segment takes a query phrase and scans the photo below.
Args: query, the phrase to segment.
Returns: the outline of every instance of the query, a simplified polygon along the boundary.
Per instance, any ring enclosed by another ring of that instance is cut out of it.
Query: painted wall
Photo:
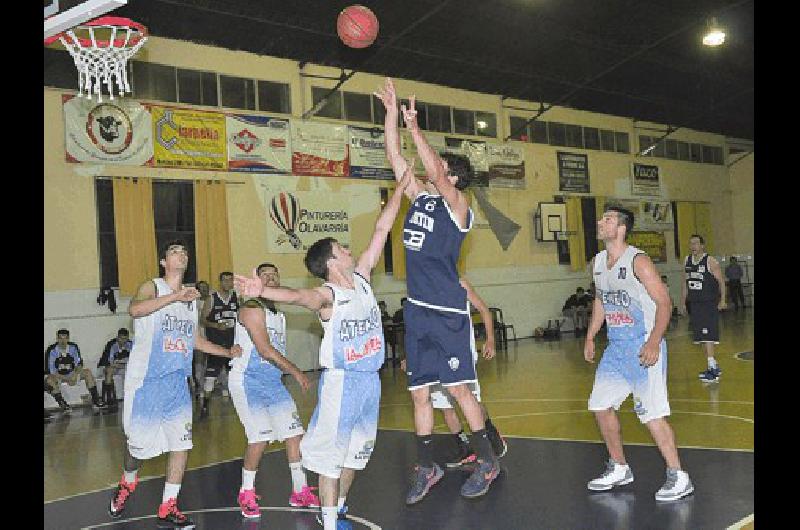
[[[604,152],[516,142],[525,149],[527,189],[490,189],[490,202],[523,227],[505,253],[488,228],[472,230],[465,244],[467,276],[489,304],[503,308],[507,322],[515,325],[517,336],[530,336],[534,328],[559,313],[564,300],[579,286],[588,286],[588,273],[571,273],[567,266],[558,265],[555,244],[535,242],[532,218],[538,202],[551,201],[558,192],[557,149],[589,154],[591,195],[629,197],[631,164],[636,161],[659,166],[663,176],[664,200],[697,200],[710,202],[716,254],[726,254],[752,248],[753,232],[752,182],[754,170],[752,160],[735,165],[730,176],[726,167]],[[137,176],[164,179],[223,179],[227,186],[234,271],[246,273],[267,257],[281,268],[284,285],[307,287],[319,284],[306,272],[301,255],[266,255],[267,224],[258,182],[264,178],[238,173],[179,170],[91,164],[70,164],[64,160],[64,126],[61,101],[62,90],[44,89],[45,193],[45,313],[43,347],[53,342],[56,328],[70,327],[89,364],[95,364],[103,345],[122,324],[131,327],[126,300],[120,300],[118,317],[95,304],[99,283],[94,176]],[[290,83],[294,118],[311,106],[311,86],[333,86],[333,81],[301,77],[297,62],[153,37],[136,59],[227,74]],[[508,136],[509,116],[533,116],[538,104],[450,88],[398,79],[395,84],[401,98],[413,93],[422,101],[496,113],[498,120],[498,137]],[[386,182],[304,177],[271,177],[301,190],[347,191],[361,198],[352,225],[352,247],[357,251],[365,247],[379,210],[379,188],[388,186]],[[288,314],[290,357],[304,369],[314,368],[321,329],[313,314],[285,307]],[[598,127],[628,132],[632,149],[637,147],[638,134],[654,135],[644,128],[665,126],[568,108],[554,108],[542,116],[542,120]],[[379,298],[387,301],[390,313],[397,309],[406,284],[382,273],[383,262],[376,268],[373,283]],[[670,279],[671,293],[676,300],[680,293],[680,264],[674,256],[673,232],[666,232],[669,262],[658,266]],[[358,73],[342,87],[347,91],[370,93],[382,84],[383,77]],[[724,136],[682,129],[670,136],[674,139],[723,146]],[[304,73],[339,76],[339,70],[307,64]],[[530,112],[506,109],[502,106],[529,108]]]

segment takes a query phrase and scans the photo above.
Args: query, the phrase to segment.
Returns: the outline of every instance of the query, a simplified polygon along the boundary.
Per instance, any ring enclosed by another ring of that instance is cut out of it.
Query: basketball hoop
[[[101,17],[94,20],[80,24],[64,32],[44,40],[44,44],[48,45],[59,40],[72,56],[79,74],[79,96],[85,94],[88,99],[94,94],[102,102],[102,86],[104,85],[112,100],[114,99],[114,79],[119,97],[131,92],[126,69],[127,62],[147,40],[147,28],[143,25],[126,18],[118,17]]]

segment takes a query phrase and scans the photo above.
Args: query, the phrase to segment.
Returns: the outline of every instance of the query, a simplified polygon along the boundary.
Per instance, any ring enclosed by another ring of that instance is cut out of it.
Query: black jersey
[[[213,343],[228,348],[232,347],[234,342],[235,328],[239,306],[239,302],[236,293],[232,291],[229,299],[226,303],[217,292],[212,293],[210,302],[212,306],[207,320],[218,323],[221,322],[225,323],[229,326],[224,330],[207,327],[205,329],[206,338]]]
[[[720,288],[717,280],[710,271],[708,265],[709,256],[705,253],[698,262],[694,264],[691,253],[686,259],[685,264],[685,277],[687,288],[687,302],[717,302],[720,296]]]
[[[70,341],[67,346],[66,351],[62,351],[57,347],[57,343],[52,344],[48,348],[45,355],[46,361],[46,373],[53,374],[57,373],[63,375],[67,375],[74,371],[75,368],[82,363],[79,349],[76,343]]]

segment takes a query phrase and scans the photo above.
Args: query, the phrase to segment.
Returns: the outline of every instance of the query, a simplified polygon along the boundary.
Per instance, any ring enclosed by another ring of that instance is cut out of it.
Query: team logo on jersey
[[[702,265],[698,267],[698,272],[703,273],[704,273],[706,269],[704,265],[703,267]]]
[[[448,361],[449,366],[452,371],[456,371],[461,363],[457,357],[451,357]]]
[[[641,400],[638,398],[634,398],[634,411],[637,415],[642,416],[647,412],[643,405]]]
[[[618,279],[625,279],[626,277],[626,267],[620,267],[619,272]]]
[[[369,459],[374,449],[375,440],[367,440],[363,446],[356,455],[355,458],[357,460]]]
[[[185,426],[186,434],[185,434],[181,437],[181,441],[188,441],[192,440],[192,424],[190,423],[186,423]]]

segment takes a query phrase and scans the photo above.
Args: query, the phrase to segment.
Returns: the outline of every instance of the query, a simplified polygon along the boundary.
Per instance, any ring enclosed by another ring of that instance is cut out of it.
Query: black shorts
[[[690,326],[692,330],[694,343],[710,343],[719,344],[719,313],[717,301],[695,301],[691,303]]]
[[[221,374],[222,370],[227,369],[230,358],[209,354],[207,356],[207,361],[205,373],[205,377],[217,377]]]
[[[410,303],[404,304],[405,346],[407,357],[408,388],[412,390],[437,383],[447,386],[476,381],[477,379],[471,347],[472,330],[469,315],[432,309]]]

